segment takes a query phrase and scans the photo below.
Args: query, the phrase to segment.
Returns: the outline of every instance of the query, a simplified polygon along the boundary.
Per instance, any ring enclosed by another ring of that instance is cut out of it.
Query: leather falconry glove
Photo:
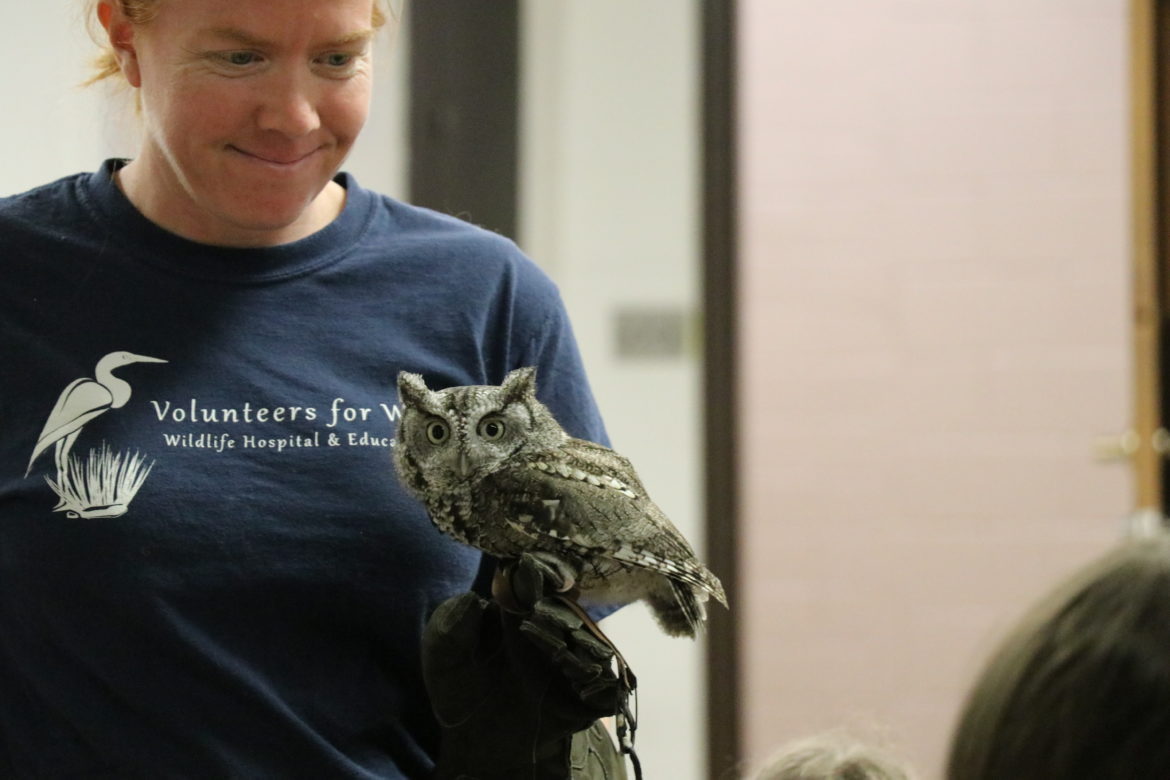
[[[567,780],[578,778],[625,779],[624,763],[598,719],[617,714],[623,702],[623,687],[613,668],[614,649],[592,634],[581,617],[556,595],[567,577],[555,567],[526,553],[520,560],[498,570],[493,588],[497,598],[490,601],[470,591],[443,602],[429,620],[422,637],[423,676],[442,731],[436,780]]]

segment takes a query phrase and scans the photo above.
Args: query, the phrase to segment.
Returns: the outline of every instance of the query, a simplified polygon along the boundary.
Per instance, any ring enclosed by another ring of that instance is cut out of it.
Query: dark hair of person
[[[1128,541],[1071,577],[1027,614],[993,655],[970,692],[951,742],[947,780],[1092,780],[1170,778],[1170,538],[1163,528],[1151,537]]]

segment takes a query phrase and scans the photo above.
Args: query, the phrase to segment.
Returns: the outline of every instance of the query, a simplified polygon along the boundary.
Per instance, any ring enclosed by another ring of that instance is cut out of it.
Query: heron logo
[[[69,517],[109,518],[123,516],[154,465],[137,454],[112,452],[104,442],[100,449],[91,449],[85,459],[70,451],[86,423],[110,410],[124,407],[131,395],[130,384],[112,375],[115,369],[137,362],[164,363],[168,361],[123,351],[109,353],[98,361],[92,378],[80,378],[73,381],[62,391],[39,436],[29,461],[25,476],[31,474],[35,461],[52,446],[57,479],[46,476],[46,481],[60,499],[53,510],[66,512]]]

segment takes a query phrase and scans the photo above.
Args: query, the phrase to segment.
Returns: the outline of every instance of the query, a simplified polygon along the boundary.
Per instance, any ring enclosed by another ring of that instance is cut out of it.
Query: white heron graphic
[[[90,421],[109,410],[123,407],[131,397],[131,386],[125,381],[113,376],[112,370],[137,362],[166,363],[166,360],[139,355],[124,350],[106,354],[96,365],[93,378],[80,378],[72,382],[62,391],[39,436],[29,461],[25,476],[30,475],[34,461],[51,446],[55,446],[54,458],[59,481],[64,481],[68,472],[68,458],[70,450],[84,426]]]

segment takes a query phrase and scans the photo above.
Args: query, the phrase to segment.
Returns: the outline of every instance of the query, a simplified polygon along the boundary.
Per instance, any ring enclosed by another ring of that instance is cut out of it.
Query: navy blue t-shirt
[[[224,249],[186,241],[144,219],[115,187],[111,160],[98,173],[77,175],[0,202],[0,703],[0,776],[63,777],[418,778],[428,776],[439,738],[421,680],[418,647],[422,626],[438,602],[472,585],[481,555],[442,536],[398,484],[389,453],[399,413],[394,382],[400,369],[421,373],[432,387],[499,382],[511,368],[536,365],[539,395],[572,435],[602,441],[605,435],[557,289],[510,241],[466,223],[371,193],[342,173],[348,201],[335,222],[302,241],[273,248]]]

